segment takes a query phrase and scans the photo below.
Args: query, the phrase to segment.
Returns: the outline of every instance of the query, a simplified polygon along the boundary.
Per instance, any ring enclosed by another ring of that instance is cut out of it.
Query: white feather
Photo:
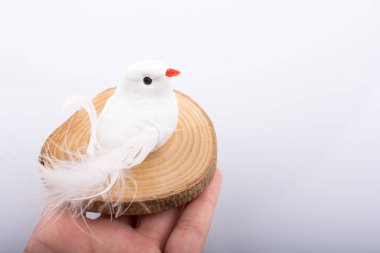
[[[125,145],[94,156],[86,154],[71,154],[71,159],[66,161],[45,157],[47,164],[40,167],[40,175],[46,188],[48,189],[47,203],[48,209],[52,210],[65,204],[69,206],[73,212],[79,214],[83,207],[83,203],[91,204],[95,199],[100,199],[104,202],[110,201],[116,203],[122,200],[122,194],[116,199],[109,200],[107,194],[112,187],[119,181],[119,190],[121,194],[128,190],[136,190],[134,189],[126,189],[126,179],[125,170],[126,170],[141,163],[157,144],[158,138],[158,132],[153,128],[149,128],[126,144]]]
[[[64,104],[62,108],[62,111],[66,110],[67,107],[71,105],[78,105],[84,108],[88,115],[90,124],[90,137],[89,144],[87,149],[87,153],[92,155],[94,152],[95,146],[99,145],[98,144],[96,136],[96,131],[98,119],[98,117],[95,106],[91,100],[84,96],[80,95],[76,95],[67,99]]]

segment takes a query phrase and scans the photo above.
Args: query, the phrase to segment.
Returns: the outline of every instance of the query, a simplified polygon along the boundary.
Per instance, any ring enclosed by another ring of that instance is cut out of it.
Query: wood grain
[[[122,201],[123,208],[128,207],[124,215],[139,215],[159,212],[169,208],[181,206],[196,197],[209,183],[215,171],[217,155],[216,137],[214,128],[210,119],[200,106],[187,96],[177,91],[175,91],[179,107],[179,119],[177,129],[165,145],[149,155],[143,163],[126,171],[128,175],[136,180],[137,188],[134,202],[133,198],[135,186],[131,180],[127,180],[127,188],[132,190],[124,192]],[[87,114],[82,108],[74,114],[51,134],[41,149],[40,161],[43,165],[47,162],[43,157],[47,156],[65,160],[69,158],[69,152],[85,152],[87,147],[90,135],[89,130],[89,122]],[[99,94],[93,101],[98,112],[102,110],[107,100],[114,93],[114,88],[110,88]],[[88,207],[88,211],[104,213],[108,214],[114,211],[111,207],[104,208],[104,203],[100,199]],[[108,194],[114,200],[119,190],[116,184]]]

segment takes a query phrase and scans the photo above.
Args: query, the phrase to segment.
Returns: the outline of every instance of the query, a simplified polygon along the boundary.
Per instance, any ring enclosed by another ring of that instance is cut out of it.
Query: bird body
[[[143,133],[145,129],[151,127],[156,128],[158,133],[156,146],[157,148],[163,145],[175,130],[178,119],[178,107],[176,99],[173,93],[166,96],[153,96],[145,97],[141,95],[127,93],[120,93],[116,92],[108,101],[99,117],[97,125],[96,134],[99,144],[102,148],[111,149],[122,145],[126,143],[131,139],[136,136]]]
[[[149,153],[164,145],[176,129],[178,118],[178,104],[171,83],[171,77],[179,75],[179,71],[169,68],[166,64],[152,60],[146,60],[132,64],[125,69],[118,82],[115,92],[107,101],[101,113],[97,115],[94,104],[88,99],[82,96],[74,96],[66,101],[65,106],[73,103],[80,104],[87,112],[90,120],[91,132],[86,155],[78,154],[79,158],[71,161],[60,161],[49,159],[53,170],[42,168],[41,175],[48,189],[51,204],[54,208],[68,202],[73,210],[77,212],[81,211],[81,201],[94,201],[97,196],[104,196],[121,177],[121,171],[131,168],[143,162]]]

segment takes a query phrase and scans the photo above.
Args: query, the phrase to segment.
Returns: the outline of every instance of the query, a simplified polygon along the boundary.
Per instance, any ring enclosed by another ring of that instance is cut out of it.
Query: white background
[[[380,63],[380,8],[378,1],[333,1],[329,0],[307,1],[110,1],[1,1],[0,5],[0,154],[1,168],[0,247],[2,252],[20,252],[39,216],[40,183],[34,167],[39,149],[47,135],[70,114],[59,114],[63,101],[72,94],[83,94],[92,97],[102,90],[115,84],[120,71],[128,64],[140,59],[153,58],[165,61],[184,73],[174,81],[176,88],[190,95],[208,112],[217,129],[219,153],[218,164],[224,174],[224,184],[206,247],[206,252],[292,252],[380,252]]]

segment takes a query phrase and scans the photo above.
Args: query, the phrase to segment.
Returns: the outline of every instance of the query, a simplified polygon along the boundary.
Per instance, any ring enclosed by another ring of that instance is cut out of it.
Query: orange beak
[[[169,77],[178,76],[181,72],[177,70],[169,68],[169,70],[168,68],[165,75]]]

